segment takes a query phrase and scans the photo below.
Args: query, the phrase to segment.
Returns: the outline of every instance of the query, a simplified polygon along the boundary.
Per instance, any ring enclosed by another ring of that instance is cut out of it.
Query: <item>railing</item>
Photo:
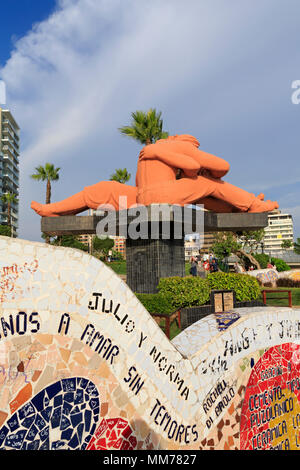
[[[181,330],[181,321],[180,310],[177,311],[170,315],[166,314],[150,314],[159,325],[162,318],[165,322],[165,333],[169,340],[170,338],[170,329],[171,325],[175,320],[178,326]]]
[[[19,144],[19,143],[14,132],[11,131],[8,127],[4,127],[2,131],[4,133],[2,134],[8,133],[10,137],[11,137],[14,142],[15,140],[18,146]]]
[[[19,140],[18,130],[15,128],[14,127],[12,123],[8,119],[4,119],[3,122],[3,124],[8,125],[9,125],[12,130],[16,136],[17,140]]]
[[[15,143],[15,142],[8,137],[4,137],[1,139],[4,145],[5,145],[9,144],[13,149],[15,152],[19,154],[19,148]]]
[[[292,308],[292,291],[290,290],[284,290],[278,289],[274,290],[266,289],[267,290],[262,290],[262,294],[263,302],[266,306],[267,304],[267,294],[272,293],[288,293],[288,297],[281,297],[275,296],[277,297],[272,297],[270,298],[275,300],[279,299],[283,299],[288,300],[289,307]]]

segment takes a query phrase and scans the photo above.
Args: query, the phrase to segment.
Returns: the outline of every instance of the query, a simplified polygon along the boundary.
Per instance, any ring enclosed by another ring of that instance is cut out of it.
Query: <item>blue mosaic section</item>
[[[240,318],[240,314],[233,312],[223,312],[221,313],[216,313],[215,316],[217,324],[217,327],[219,331],[224,331],[236,321]]]
[[[84,378],[69,378],[60,380],[44,389],[11,416],[0,429],[0,449],[31,450],[56,450],[60,449],[77,450],[84,450],[87,446],[95,431],[99,418],[100,402],[98,390],[92,382]]]

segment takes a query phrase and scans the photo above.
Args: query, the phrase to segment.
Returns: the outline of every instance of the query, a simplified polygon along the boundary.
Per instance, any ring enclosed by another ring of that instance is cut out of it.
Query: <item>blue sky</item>
[[[0,55],[0,64],[3,66],[10,56],[14,43],[32,29],[33,24],[47,19],[50,13],[52,12],[56,5],[56,0],[10,0],[1,5],[1,17],[2,15],[1,28]]]
[[[53,184],[53,201],[62,199],[86,186],[109,178],[115,169],[127,167],[133,176],[129,183],[133,184],[140,144],[120,135],[117,128],[130,122],[130,112],[139,109],[146,110],[153,106],[162,112],[165,130],[173,134],[188,133],[198,137],[202,149],[224,158],[230,162],[231,168],[226,180],[256,194],[263,191],[268,199],[278,200],[281,209],[294,214],[295,236],[300,236],[300,183],[299,138],[300,106],[292,103],[292,82],[300,79],[299,28],[300,0],[191,0],[187,3],[180,0],[61,0],[56,2],[48,0],[12,0],[2,5],[1,17],[8,19],[2,22],[0,54],[0,78],[6,82],[7,102],[22,130],[20,206],[20,237],[40,241],[40,219],[30,208],[31,199],[45,202],[45,184],[31,181],[29,176],[37,165],[50,162],[61,168],[59,181]]]

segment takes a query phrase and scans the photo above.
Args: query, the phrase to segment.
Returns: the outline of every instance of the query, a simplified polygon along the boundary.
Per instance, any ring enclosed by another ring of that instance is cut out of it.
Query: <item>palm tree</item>
[[[124,126],[119,129],[121,133],[137,140],[144,145],[148,145],[155,142],[159,139],[163,139],[168,137],[169,133],[163,130],[163,121],[161,118],[161,112],[157,112],[156,110],[151,108],[146,112],[138,111],[131,113],[132,121],[131,126]]]
[[[36,172],[36,173],[31,175],[31,178],[38,181],[47,181],[46,192],[46,204],[49,204],[51,201],[51,181],[57,181],[59,178],[59,172],[60,168],[55,168],[53,164],[47,163],[46,163],[44,167],[42,166],[41,165],[35,168]]]
[[[111,175],[110,179],[111,181],[115,181],[126,184],[125,183],[131,178],[131,174],[129,173],[128,172],[126,168],[122,169],[116,169],[114,174]]]
[[[4,194],[1,197],[2,202],[7,206],[7,225],[9,228],[11,238],[13,235],[11,219],[11,208],[12,204],[16,204],[18,201],[16,195],[13,193],[8,192]]]
[[[59,178],[59,172],[60,168],[55,168],[53,164],[47,163],[46,163],[44,167],[42,166],[41,165],[35,168],[36,172],[30,176],[35,180],[40,181],[47,181],[46,190],[46,204],[49,204],[51,201],[51,181],[57,181]],[[47,235],[45,235],[45,242],[49,244],[50,242],[50,237]]]

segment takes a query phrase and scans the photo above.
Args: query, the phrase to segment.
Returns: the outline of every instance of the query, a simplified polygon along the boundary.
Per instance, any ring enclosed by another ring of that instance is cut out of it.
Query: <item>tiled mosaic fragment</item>
[[[90,380],[79,377],[74,377],[58,381],[39,392],[35,397],[12,415],[0,429],[0,449],[39,450],[56,450],[60,449],[81,450],[85,449],[94,433],[99,417],[100,403],[98,390]]]
[[[240,318],[240,316],[237,312],[229,311],[228,312],[216,313],[214,314],[216,319],[218,331],[224,331],[236,321]]]
[[[108,449],[117,450],[135,450],[137,447],[137,440],[133,433],[133,431],[129,425],[127,421],[121,418],[114,418],[112,419],[103,419],[100,424],[96,431],[87,448],[87,450],[104,450]]]
[[[270,348],[261,358],[254,368],[249,379],[243,404],[241,418],[240,439],[241,449],[256,450],[266,449],[287,450],[297,450],[300,445],[300,418],[300,384],[299,380],[300,370],[300,345],[288,343]]]

